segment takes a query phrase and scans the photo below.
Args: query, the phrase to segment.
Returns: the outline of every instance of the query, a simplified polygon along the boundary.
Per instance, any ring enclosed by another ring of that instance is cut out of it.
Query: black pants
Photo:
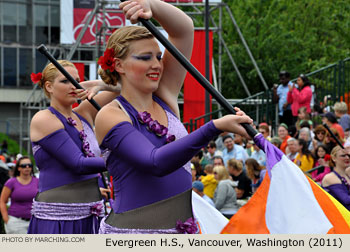
[[[283,112],[283,116],[279,116],[279,121],[280,119],[279,123],[285,123],[288,127],[295,124],[293,117],[292,112],[291,110],[286,110]]]

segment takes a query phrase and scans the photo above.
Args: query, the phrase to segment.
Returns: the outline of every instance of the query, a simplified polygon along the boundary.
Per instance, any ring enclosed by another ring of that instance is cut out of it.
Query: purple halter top
[[[118,156],[118,149],[109,150],[104,147],[102,142],[101,148],[103,149],[103,153],[107,153],[106,159],[108,171],[113,178],[113,182],[115,195],[115,199],[113,209],[115,213],[120,213],[147,205],[161,200],[166,199],[190,189],[192,186],[192,178],[190,168],[190,162],[170,174],[162,177],[158,177],[148,173],[144,173],[132,166],[128,160],[122,157]],[[157,137],[154,133],[147,130],[145,126],[138,121],[137,116],[138,112],[124,97],[120,96],[117,98],[129,115],[132,121],[133,127],[139,131],[150,140],[155,147],[160,147],[166,144],[166,137]],[[188,134],[181,122],[164,102],[159,98],[153,95],[153,98],[165,111],[167,115],[169,134],[175,135],[177,140]],[[135,142],[135,144],[143,144]]]
[[[80,175],[76,173],[64,166],[62,164],[60,161],[50,156],[51,155],[42,148],[41,149],[40,143],[46,139],[49,135],[40,140],[36,142],[32,142],[32,147],[36,164],[40,171],[39,184],[39,192],[41,192],[54,188],[68,184],[93,178],[97,176],[97,174],[87,175]],[[69,135],[77,146],[82,150],[82,141],[79,136],[79,131],[73,126],[69,124],[64,116],[52,107],[47,108],[63,123],[64,129]],[[87,141],[89,142],[91,151],[95,154],[96,157],[100,156],[100,152],[97,141],[95,137],[94,133],[90,125],[83,117],[76,113],[83,125],[84,130],[87,136]]]

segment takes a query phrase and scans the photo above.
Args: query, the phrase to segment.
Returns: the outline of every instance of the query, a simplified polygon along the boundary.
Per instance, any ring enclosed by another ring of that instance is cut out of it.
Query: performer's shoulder
[[[101,108],[101,109],[98,113],[95,120],[95,126],[96,136],[98,140],[99,143],[101,143],[105,135],[116,125],[120,123],[125,121],[131,123],[132,123],[130,118],[119,106],[117,102],[113,101],[112,102],[108,104]]]
[[[335,184],[341,184],[341,182],[339,178],[332,172],[331,172],[327,174],[326,174],[322,180],[322,186],[325,187]]]
[[[44,137],[60,129],[64,129],[64,126],[60,120],[53,114],[48,110],[46,109],[38,112],[34,115],[31,121],[30,130],[31,140],[34,141],[38,141]]]

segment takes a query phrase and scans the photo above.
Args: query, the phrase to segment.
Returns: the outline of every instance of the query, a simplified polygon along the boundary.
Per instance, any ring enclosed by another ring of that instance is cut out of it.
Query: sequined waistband
[[[36,218],[48,220],[77,220],[86,218],[92,215],[95,215],[99,217],[103,217],[105,211],[104,207],[103,200],[94,202],[84,203],[54,203],[40,202],[33,200],[32,208],[31,212]]]

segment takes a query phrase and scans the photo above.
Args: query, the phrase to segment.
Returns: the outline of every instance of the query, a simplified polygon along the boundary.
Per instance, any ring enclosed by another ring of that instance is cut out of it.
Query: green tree
[[[229,6],[269,87],[278,81],[278,72],[283,69],[289,71],[293,77],[297,77],[300,73],[308,73],[350,56],[350,28],[350,6],[348,0],[331,0],[327,1],[319,0],[302,1],[284,0],[224,0]],[[223,11],[223,36],[251,93],[253,94],[264,90],[262,83],[227,13]],[[226,98],[241,98],[247,96],[226,54],[223,54],[223,79],[222,92]]]

